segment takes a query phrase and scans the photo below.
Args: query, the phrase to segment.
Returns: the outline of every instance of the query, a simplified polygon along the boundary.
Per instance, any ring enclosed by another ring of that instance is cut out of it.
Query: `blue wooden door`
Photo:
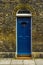
[[[27,55],[31,54],[31,17],[17,17],[17,54],[20,55]]]

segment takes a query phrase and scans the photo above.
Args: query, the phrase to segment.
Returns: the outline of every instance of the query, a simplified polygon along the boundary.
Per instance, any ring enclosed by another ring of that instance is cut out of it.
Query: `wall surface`
[[[25,8],[30,10],[32,14],[32,43],[33,51],[43,51],[43,0],[0,0],[0,52],[15,52],[16,46],[15,42],[16,44],[16,35],[15,37],[16,31],[15,33],[16,29],[16,25],[15,27],[16,23],[16,14],[17,10],[21,9],[25,9]]]

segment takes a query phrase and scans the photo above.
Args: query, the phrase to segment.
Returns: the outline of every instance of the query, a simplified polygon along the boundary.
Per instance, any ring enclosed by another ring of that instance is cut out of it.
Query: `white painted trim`
[[[16,18],[16,57],[17,55],[17,16]]]
[[[31,18],[31,56],[32,54],[32,16]]]
[[[21,17],[25,16],[23,17],[28,16],[26,17],[31,16],[33,15],[31,14],[16,14],[17,17],[21,16],[19,17]]]

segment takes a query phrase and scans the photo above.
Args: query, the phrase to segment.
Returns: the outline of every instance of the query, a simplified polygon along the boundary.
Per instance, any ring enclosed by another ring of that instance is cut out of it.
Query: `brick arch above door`
[[[32,16],[36,16],[36,13],[35,8],[32,8],[34,7],[28,4],[23,5],[25,4],[19,4],[14,8],[13,13],[13,15],[16,16],[16,12],[21,9],[28,9],[32,14]]]

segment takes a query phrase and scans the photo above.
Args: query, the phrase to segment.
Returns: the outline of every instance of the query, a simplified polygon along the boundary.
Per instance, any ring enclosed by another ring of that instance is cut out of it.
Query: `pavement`
[[[0,65],[43,65],[43,59],[34,59],[26,60],[22,60],[11,58],[0,58]]]

